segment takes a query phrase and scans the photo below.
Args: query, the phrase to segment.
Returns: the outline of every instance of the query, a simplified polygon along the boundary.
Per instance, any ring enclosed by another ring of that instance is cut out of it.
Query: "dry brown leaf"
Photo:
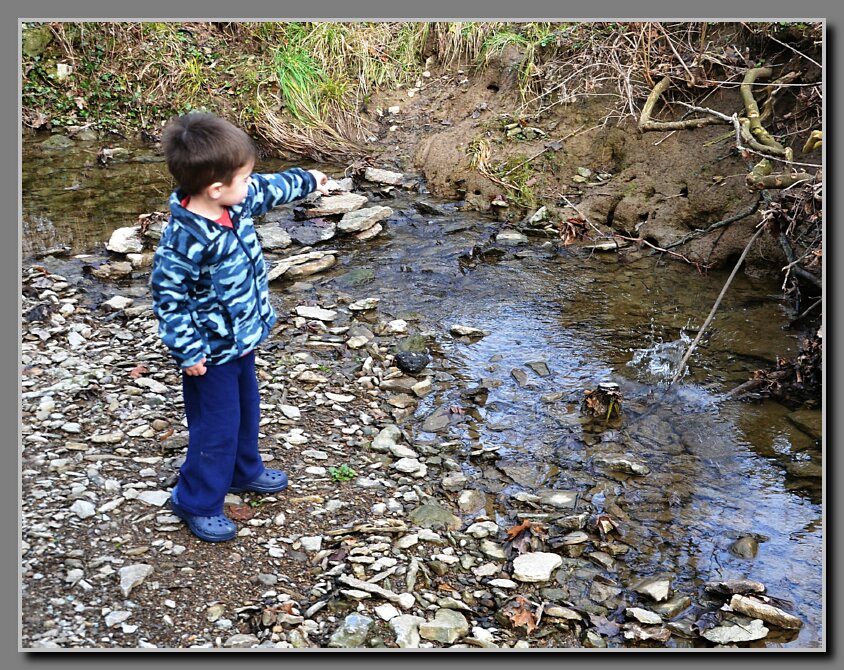
[[[137,379],[145,374],[149,372],[148,368],[143,365],[144,364],[139,364],[129,372],[130,376],[134,379]]]
[[[174,434],[174,430],[175,429],[171,428],[166,431],[159,436],[159,441],[163,441],[162,442],[170,437]]]
[[[234,521],[246,521],[253,518],[255,514],[255,510],[248,505],[241,505],[229,504],[225,506],[227,515]]]
[[[526,519],[521,524],[512,527],[506,530],[508,537],[510,540],[514,539],[527,530],[531,525],[531,521]]]
[[[536,618],[530,608],[530,604],[523,596],[518,596],[514,599],[516,604],[504,611],[512,622],[514,627],[519,627],[524,626],[529,635],[536,627]]]

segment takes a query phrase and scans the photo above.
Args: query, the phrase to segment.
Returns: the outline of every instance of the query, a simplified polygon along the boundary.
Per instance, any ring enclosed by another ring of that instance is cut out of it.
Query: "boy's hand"
[[[328,195],[329,191],[326,185],[328,181],[328,177],[322,172],[317,170],[312,169],[307,171],[314,176],[317,185],[316,190],[323,195]]]
[[[184,373],[189,376],[203,376],[206,372],[205,362],[206,358],[204,356],[201,361],[197,363],[192,366],[183,369]]]

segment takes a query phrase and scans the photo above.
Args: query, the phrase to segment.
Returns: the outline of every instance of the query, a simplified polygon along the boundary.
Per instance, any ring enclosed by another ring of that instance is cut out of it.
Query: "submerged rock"
[[[750,619],[743,617],[727,617],[721,624],[713,628],[705,630],[701,634],[705,639],[718,644],[725,644],[745,642],[761,639],[767,636],[769,630],[760,619]]]

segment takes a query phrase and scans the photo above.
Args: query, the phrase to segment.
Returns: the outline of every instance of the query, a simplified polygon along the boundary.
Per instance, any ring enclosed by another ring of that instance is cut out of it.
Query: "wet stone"
[[[742,616],[728,615],[719,625],[701,632],[701,636],[710,641],[719,644],[725,644],[747,642],[764,638],[768,635],[769,630],[760,619],[752,619]]]
[[[744,558],[751,559],[755,557],[758,551],[758,542],[755,537],[748,536],[744,536],[732,543],[730,547],[730,551],[737,556]]]
[[[643,579],[636,583],[631,587],[635,592],[648,597],[656,601],[664,601],[668,599],[670,593],[671,579],[667,577],[652,577]]]
[[[678,595],[666,601],[655,603],[649,605],[650,609],[661,616],[667,619],[673,619],[692,605],[692,599],[686,595]]]
[[[431,361],[431,356],[425,353],[408,352],[403,351],[395,354],[395,363],[398,368],[407,374],[419,374]]]

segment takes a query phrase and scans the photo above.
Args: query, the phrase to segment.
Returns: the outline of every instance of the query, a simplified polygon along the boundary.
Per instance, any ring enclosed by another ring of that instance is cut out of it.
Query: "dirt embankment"
[[[604,95],[582,96],[567,104],[557,104],[534,118],[518,111],[522,107],[517,80],[518,52],[510,51],[481,71],[475,73],[455,66],[420,80],[414,88],[380,93],[367,110],[379,147],[379,163],[422,174],[432,194],[464,201],[465,206],[516,222],[545,204],[552,222],[574,217],[587,220],[590,234],[596,229],[646,241],[641,248],[669,247],[696,229],[705,228],[749,208],[759,196],[744,185],[748,166],[736,151],[728,126],[713,126],[667,133],[640,133],[630,118],[619,124],[612,115],[612,98]],[[733,264],[752,234],[760,216],[755,214],[674,250],[692,262],[712,268]],[[527,206],[498,180],[482,173],[472,162],[480,143],[488,145],[487,165],[530,175],[523,183],[533,196]],[[784,255],[773,235],[757,242],[746,259],[748,272],[777,272]],[[706,105],[729,116],[743,107],[737,89],[723,89],[708,97]],[[513,132],[512,124],[518,124],[529,132]],[[509,203],[507,207],[498,206],[503,195]]]

